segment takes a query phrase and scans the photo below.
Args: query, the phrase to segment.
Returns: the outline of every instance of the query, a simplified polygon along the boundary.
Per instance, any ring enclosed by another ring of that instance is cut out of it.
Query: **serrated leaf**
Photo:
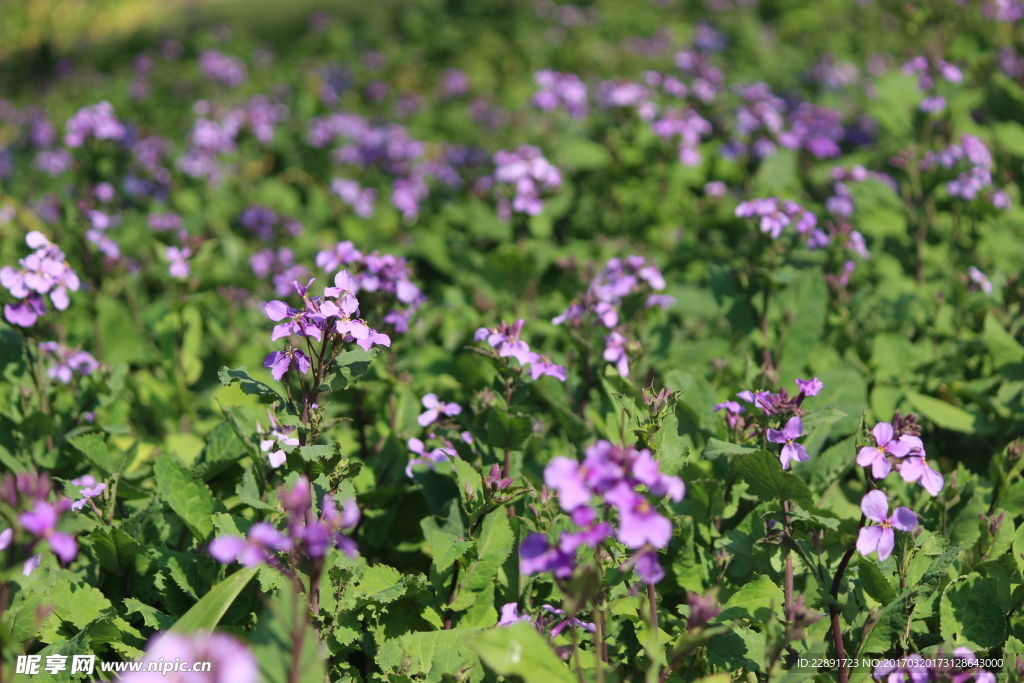
[[[658,431],[654,436],[653,443],[655,450],[655,457],[659,464],[661,471],[669,475],[678,475],[682,469],[685,461],[689,454],[687,443],[678,433],[679,424],[676,414],[668,414],[664,419]]]
[[[225,366],[218,371],[218,376],[222,385],[229,386],[237,382],[245,395],[255,395],[263,404],[284,403],[284,398],[268,385],[250,377],[246,366],[241,366],[235,369],[230,369]]]
[[[193,467],[193,471],[200,479],[207,481],[219,474],[246,455],[247,451],[246,446],[238,436],[231,421],[225,420],[216,426],[210,434],[197,462]]]
[[[548,643],[531,624],[519,622],[508,627],[497,627],[483,631],[470,640],[470,646],[490,669],[502,676],[520,676],[525,683],[573,683],[575,679],[566,666],[553,651]]]
[[[260,499],[260,492],[253,473],[252,469],[247,469],[243,474],[242,479],[236,486],[236,493],[244,504],[253,508],[278,512],[278,508],[265,502]]]
[[[376,353],[374,350],[366,351],[361,349],[341,352],[334,361],[334,373],[330,382],[331,389],[335,391],[343,391],[356,384],[361,377],[365,375]]]
[[[147,627],[160,631],[164,631],[169,629],[173,626],[175,622],[174,618],[167,615],[155,608],[145,604],[134,598],[126,598],[123,602],[126,609],[126,614],[131,614],[136,613],[140,615]]]
[[[197,478],[176,458],[166,454],[157,460],[154,466],[154,472],[161,497],[182,520],[197,539],[206,541],[213,531],[212,516],[214,509],[214,499],[208,487]]]
[[[226,578],[211,589],[194,605],[171,627],[172,631],[186,634],[205,631],[212,631],[219,623],[223,616],[242,590],[256,574],[260,567],[244,567]]]
[[[386,603],[394,601],[403,595],[406,589],[404,575],[388,565],[378,564],[367,568],[356,586],[357,590],[373,602]]]
[[[120,575],[131,565],[134,557],[145,552],[145,548],[118,526],[97,528],[88,535],[88,543],[103,570],[115,575]]]
[[[1000,603],[996,583],[993,579],[987,579],[976,573],[971,573],[950,583],[943,592],[940,602],[940,613],[941,635],[947,641],[976,650],[987,651],[1002,644],[1006,636],[1006,623],[1004,609]]]
[[[178,587],[185,593],[196,600],[205,592],[210,583],[200,578],[200,569],[196,557],[187,554],[161,547],[151,547],[148,553],[157,560],[161,569],[166,572]]]
[[[767,575],[758,575],[751,581],[743,586],[722,605],[722,612],[717,616],[717,621],[739,618],[752,619],[763,622],[767,621],[773,612],[779,613],[784,603],[784,596],[782,590]]]
[[[116,472],[118,467],[110,453],[107,447],[104,434],[96,432],[92,432],[69,439],[69,443],[77,450],[87,457],[93,464],[108,476]]]
[[[724,455],[744,455],[758,452],[760,448],[735,444],[712,437],[708,439],[701,455],[704,459],[713,460]]]
[[[858,569],[861,585],[866,593],[882,605],[887,605],[896,599],[897,595],[894,589],[878,568],[877,563],[863,556],[858,563]]]
[[[813,507],[812,493],[803,480],[789,472],[783,471],[779,459],[763,450],[745,456],[740,465],[741,477],[749,484],[749,492],[766,500],[788,500],[796,502],[807,508]]]
[[[430,672],[434,663],[444,666],[450,666],[457,659],[447,654],[440,654],[441,659],[437,659],[439,654],[452,649],[466,651],[468,639],[480,631],[476,628],[458,628],[449,630],[410,633],[387,640],[381,648],[376,660],[384,672],[408,675],[421,675]]]
[[[533,420],[527,415],[515,415],[509,416],[499,410],[493,410],[489,413],[486,425],[486,443],[495,448],[513,450],[519,450],[523,444],[533,433]]]
[[[451,605],[451,610],[460,610],[468,607],[476,600],[472,594],[483,589],[494,580],[498,570],[512,551],[514,536],[507,517],[498,509],[485,518],[477,546],[477,558],[466,567],[455,601]]]

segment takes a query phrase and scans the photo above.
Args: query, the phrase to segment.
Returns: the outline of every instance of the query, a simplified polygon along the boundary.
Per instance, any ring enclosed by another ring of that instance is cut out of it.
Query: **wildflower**
[[[170,263],[169,272],[170,276],[176,279],[187,279],[191,273],[191,269],[188,260],[192,255],[191,249],[186,246],[179,248],[172,246],[167,246],[165,252],[166,256]]]
[[[452,449],[435,448],[427,452],[424,442],[417,438],[410,438],[407,443],[408,449],[419,457],[410,460],[405,471],[407,476],[413,478],[412,466],[417,465],[426,465],[434,469],[435,463],[444,462],[451,458],[456,457]]]
[[[565,383],[567,376],[567,371],[565,367],[554,363],[545,357],[539,354],[531,352],[529,356],[530,369],[531,377],[535,380],[544,375],[553,377]]]
[[[555,638],[568,626],[581,628],[591,633],[596,633],[596,628],[595,624],[588,622],[584,622],[575,618],[564,618],[550,630],[550,638]],[[556,608],[549,604],[545,604],[540,607],[556,617],[566,617],[566,611]]]
[[[497,349],[499,357],[515,357],[523,367],[530,363],[530,349],[527,343],[519,339],[525,320],[520,318],[513,326],[503,322],[496,328],[479,328],[473,337],[477,341],[486,340],[491,347]]]
[[[728,401],[714,405],[713,410],[717,412],[724,410],[727,424],[730,429],[736,429],[739,424],[742,424],[742,420],[739,416],[745,412],[745,408],[735,401]]]
[[[523,621],[532,623],[532,619],[527,615],[518,615],[518,603],[513,602],[502,606],[501,611],[501,615],[497,625],[500,626],[508,626]]]
[[[88,352],[68,348],[56,341],[40,342],[39,350],[56,358],[57,363],[47,368],[47,376],[57,380],[64,384],[70,383],[75,372],[84,376],[92,373],[100,367],[99,362]]]
[[[628,340],[622,334],[614,331],[605,338],[606,346],[602,357],[607,361],[615,364],[620,374],[624,377],[628,377],[629,373],[629,359],[627,350]]]
[[[294,309],[283,302],[275,300],[267,303],[264,309],[268,318],[273,321],[285,321],[275,326],[270,341],[274,341],[293,334],[301,336],[313,337],[318,341],[322,341],[322,331],[305,310]]]
[[[705,595],[701,595],[691,591],[687,594],[687,600],[690,610],[687,620],[687,629],[691,631],[704,626],[714,618],[721,612],[721,608],[717,601],[716,596],[714,592]]]
[[[927,461],[922,441],[919,437],[911,435],[904,435],[900,437],[900,442],[907,444],[909,449],[906,459],[899,464],[899,472],[904,481],[920,483],[932,496],[936,496],[942,489],[944,485],[944,480],[941,474],[930,466]]]
[[[67,510],[67,506],[55,505],[39,500],[31,512],[23,512],[19,517],[19,521],[24,529],[37,537],[48,541],[52,550],[63,562],[68,563],[76,558],[78,550],[77,543],[73,536],[55,529],[61,509]],[[71,504],[66,499],[64,502]]]
[[[970,280],[986,294],[991,294],[993,289],[992,283],[986,275],[974,266],[969,266],[968,273]]]
[[[626,483],[621,483],[605,495],[605,500],[619,511],[618,540],[629,548],[639,548],[649,545],[655,548],[664,548],[671,538],[672,532],[671,521],[657,513],[652,505],[645,497],[638,494]]]
[[[888,501],[885,493],[879,490],[872,490],[865,495],[861,503],[861,508],[865,516],[878,524],[862,527],[859,533],[856,545],[857,550],[865,556],[877,550],[879,562],[884,562],[891,554],[895,544],[894,528],[910,533],[917,524],[918,516],[908,508],[901,506],[895,509],[892,516],[888,516]]]
[[[800,417],[794,415],[786,424],[781,431],[769,428],[767,432],[767,440],[773,443],[784,444],[780,456],[783,470],[789,469],[791,461],[805,462],[809,459],[809,455],[804,446],[794,441],[803,435],[803,425]]]
[[[71,480],[71,484],[80,487],[80,492],[83,498],[72,503],[71,509],[76,510],[80,510],[87,504],[89,499],[100,495],[106,488],[106,483],[97,483],[96,479],[92,476],[87,474],[75,479]]]
[[[550,571],[558,578],[568,578],[572,576],[576,566],[574,554],[567,552],[556,546],[550,546],[545,535],[535,532],[530,532],[519,547],[520,559],[520,572],[526,575]]]
[[[822,381],[815,377],[809,380],[796,379],[795,381],[800,389],[802,394],[807,397],[812,397],[818,395],[824,386]]]
[[[892,425],[886,422],[880,422],[872,430],[877,445],[874,447],[866,446],[860,449],[857,456],[857,464],[865,468],[871,465],[872,471],[872,476],[877,479],[885,478],[891,472],[891,465],[887,456],[891,455],[901,458],[907,455],[910,450],[910,445],[901,439],[893,440],[894,432]]]
[[[554,111],[561,106],[574,118],[586,118],[588,100],[587,87],[577,75],[569,73],[560,73],[548,70],[541,70],[534,74],[534,81],[538,86],[538,90],[532,100],[533,105],[539,109],[546,112]]]
[[[268,454],[268,458],[271,465],[275,469],[281,466],[287,460],[287,454],[280,446],[285,446],[292,448],[300,445],[299,439],[288,435],[293,431],[294,427],[279,425],[272,412],[268,411],[268,417],[270,421],[270,431],[265,435],[269,438],[260,439],[260,450]],[[257,432],[263,431],[257,421]],[[279,446],[275,451],[274,446]]]
[[[237,561],[244,566],[253,566],[266,562],[271,559],[273,551],[289,551],[292,547],[292,541],[274,528],[271,524],[264,522],[258,522],[251,527],[245,539],[232,535],[219,536],[210,542],[208,551],[213,558],[225,565]]]
[[[81,147],[90,134],[97,140],[122,140],[127,134],[127,130],[116,117],[112,105],[104,101],[95,105],[82,108],[67,121],[64,141],[66,146],[73,148]]]
[[[174,632],[165,632],[149,642],[138,672],[130,672],[121,679],[125,683],[233,683],[258,683],[261,679],[259,666],[250,649],[233,636],[222,633],[184,635]],[[210,672],[202,674],[175,672],[165,675],[161,667],[167,670],[167,664],[179,661],[186,662],[210,662]]]
[[[445,403],[440,401],[435,393],[429,393],[422,398],[422,404],[427,410],[418,417],[417,421],[421,427],[426,427],[438,420],[441,414],[452,416],[460,415],[462,407],[455,403]]]
[[[289,347],[284,351],[278,351],[268,354],[265,358],[263,363],[264,367],[269,368],[273,377],[276,381],[280,381],[292,366],[301,374],[305,374],[309,372],[311,367],[311,362],[307,355],[300,350],[293,347]]]

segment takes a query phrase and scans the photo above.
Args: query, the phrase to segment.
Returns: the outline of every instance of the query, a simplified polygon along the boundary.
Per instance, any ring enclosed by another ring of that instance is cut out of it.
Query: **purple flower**
[[[701,595],[691,591],[688,593],[687,600],[690,610],[687,620],[687,630],[693,630],[704,626],[719,614],[721,613],[721,608],[716,599],[714,593],[705,595]]]
[[[272,412],[268,411],[268,418],[270,422],[270,430],[260,442],[260,450],[268,454],[268,458],[271,465],[275,469],[281,466],[287,460],[287,454],[280,446],[285,446],[292,448],[300,445],[299,439],[288,435],[293,431],[294,427],[279,425]],[[261,425],[257,422],[257,432],[262,433]],[[279,448],[274,449],[275,445]]]
[[[518,604],[514,602],[503,605],[501,609],[501,615],[497,625],[500,626],[508,626],[523,621],[532,623],[532,619],[527,615],[518,615]]]
[[[539,354],[531,352],[529,356],[530,369],[531,377],[535,380],[544,375],[554,377],[560,381],[565,382],[567,378],[567,371],[565,367],[554,363]]]
[[[891,517],[888,514],[888,501],[885,493],[879,490],[872,490],[865,495],[861,503],[861,508],[865,516],[878,524],[861,527],[855,547],[861,554],[866,556],[877,550],[879,562],[883,562],[891,555],[895,542],[893,528],[909,533],[917,524],[918,519],[916,514],[907,507],[897,507]]]
[[[64,141],[66,146],[73,148],[81,147],[90,134],[97,140],[122,140],[127,134],[127,130],[116,117],[112,105],[104,101],[98,104],[80,109],[72,118],[67,121]]]
[[[932,496],[936,496],[944,486],[944,480],[941,474],[930,466],[927,461],[922,441],[919,437],[910,435],[902,435],[899,440],[910,448],[905,460],[899,464],[899,472],[904,481],[920,483]]]
[[[72,535],[55,530],[59,512],[58,507],[43,501],[38,501],[32,512],[23,512],[19,517],[19,521],[24,529],[40,539],[44,539],[48,541],[52,550],[64,563],[68,563],[76,558],[78,550],[77,542]]]
[[[534,81],[538,86],[538,90],[532,100],[533,105],[539,109],[546,112],[554,111],[561,106],[574,118],[586,118],[588,101],[587,88],[580,78],[574,74],[568,73],[561,73],[548,70],[541,70],[534,74]]]
[[[629,548],[639,548],[649,545],[655,548],[664,548],[672,537],[672,526],[671,521],[657,513],[653,506],[646,498],[638,494],[627,484],[621,483],[606,494],[605,499],[619,511],[619,525],[617,539]]]
[[[429,393],[422,398],[422,404],[427,410],[418,417],[418,424],[422,427],[426,427],[437,421],[441,414],[452,416],[459,415],[462,411],[462,407],[455,403],[445,403],[440,401],[435,393]]]
[[[172,278],[184,280],[190,276],[191,270],[188,260],[192,255],[191,250],[187,247],[178,248],[173,246],[168,246],[165,251],[166,257],[170,262],[169,273]]]
[[[638,574],[643,582],[648,585],[654,585],[661,581],[664,577],[665,573],[658,560],[657,552],[651,550],[640,552],[633,561]]]
[[[784,444],[780,456],[782,469],[787,470],[792,460],[800,462],[805,462],[809,459],[809,455],[804,446],[794,441],[803,435],[803,425],[800,417],[794,415],[786,424],[782,430],[767,429],[767,440],[773,443]]]
[[[89,499],[100,495],[106,488],[106,483],[97,483],[96,479],[90,475],[84,475],[81,477],[71,480],[71,484],[80,487],[80,492],[83,498],[72,503],[71,509],[76,510],[82,509],[87,503]]]
[[[576,566],[574,554],[563,551],[558,546],[550,547],[546,535],[534,532],[530,532],[521,544],[519,549],[520,559],[520,572],[527,575],[550,571],[558,578],[568,578],[572,576]]]
[[[544,481],[547,486],[557,491],[562,508],[567,511],[571,511],[588,503],[593,495],[584,477],[585,472],[576,460],[563,456],[556,456],[546,467],[544,473]]]
[[[311,318],[307,312],[294,309],[283,302],[275,300],[267,303],[264,310],[269,319],[276,322],[284,320],[285,321],[275,326],[270,341],[274,341],[293,334],[300,336],[314,337],[317,341],[322,341],[322,330]]]
[[[39,347],[40,351],[55,357],[58,363],[47,368],[47,376],[58,380],[64,384],[70,383],[75,372],[81,375],[89,375],[101,366],[88,352],[68,348],[57,342],[52,341],[48,342],[40,342]]]
[[[14,533],[12,528],[8,528],[1,532],[0,533],[0,551],[2,551],[9,547],[13,539],[13,535]]]
[[[976,285],[986,294],[991,294],[993,290],[992,284],[988,277],[984,273],[974,266],[968,268],[968,274],[971,281]]]
[[[605,338],[606,346],[602,357],[607,361],[615,364],[620,374],[624,377],[628,377],[629,373],[629,359],[627,350],[628,340],[622,334],[614,331]]]
[[[220,563],[227,564],[237,561],[244,566],[252,566],[269,561],[275,551],[289,551],[292,547],[292,541],[269,524],[264,522],[259,522],[251,526],[246,539],[232,535],[226,535],[218,537],[211,541],[208,548],[209,554]]]
[[[894,432],[892,425],[886,422],[881,422],[874,427],[872,432],[876,441],[876,447],[867,446],[860,449],[857,456],[857,464],[865,468],[871,465],[872,471],[872,476],[877,479],[885,478],[891,472],[891,465],[888,459],[888,454],[901,458],[907,455],[910,450],[910,444],[901,439],[893,440]]]
[[[444,462],[452,458],[457,457],[453,448],[446,449],[442,448],[435,448],[428,452],[423,441],[417,438],[410,438],[407,443],[409,450],[418,456],[410,460],[405,470],[407,477],[413,478],[412,466],[417,465],[425,465],[433,469],[435,468],[435,463]]]
[[[591,633],[596,633],[596,627],[593,623],[580,621],[579,619],[571,618],[565,618],[552,628],[549,634],[551,638],[555,638],[568,626],[581,628]],[[566,617],[566,611],[556,608],[549,604],[545,604],[540,607],[549,613],[558,617]]]
[[[486,340],[491,347],[497,349],[499,357],[515,357],[523,367],[531,362],[529,345],[519,339],[525,320],[520,318],[513,326],[503,322],[496,328],[479,328],[474,335],[475,341]]]
[[[801,393],[808,397],[812,397],[818,395],[824,386],[822,381],[815,377],[809,380],[796,379],[795,381],[800,389]]]
[[[222,85],[233,88],[239,86],[246,81],[248,73],[244,63],[238,59],[230,57],[216,50],[207,49],[200,55],[200,67],[206,77]]]
[[[234,637],[223,633],[199,633],[192,635],[184,635],[174,632],[167,632],[150,641],[141,663],[140,671],[126,674],[121,680],[125,683],[167,683],[171,681],[192,681],[206,683],[258,683],[261,679],[259,666],[254,656],[247,646]],[[210,662],[210,673],[183,673],[165,677],[164,670],[169,671],[168,665],[177,662]]]
[[[674,502],[680,502],[685,494],[685,486],[682,480],[678,477],[664,474],[660,472],[659,466],[648,449],[643,449],[638,452],[631,465],[630,473],[635,480],[647,486],[652,494],[659,497],[667,496]]]
[[[280,381],[292,366],[297,370],[299,374],[305,374],[309,372],[311,367],[311,361],[302,351],[293,347],[290,347],[283,351],[272,352],[266,356],[263,363],[264,367],[269,368],[273,377],[276,381]]]

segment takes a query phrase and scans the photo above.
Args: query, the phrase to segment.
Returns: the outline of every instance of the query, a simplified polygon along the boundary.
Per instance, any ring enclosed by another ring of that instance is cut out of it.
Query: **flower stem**
[[[841,664],[838,668],[839,678],[839,683],[848,683],[849,675],[847,670],[843,663],[845,656],[845,648],[843,643],[839,607],[834,602],[829,605],[831,620],[831,632],[836,652],[836,656]],[[831,588],[831,594],[834,601],[838,601],[838,594],[842,578],[856,548],[856,543],[846,551],[837,568]],[[863,527],[866,520],[863,514],[858,526]]]

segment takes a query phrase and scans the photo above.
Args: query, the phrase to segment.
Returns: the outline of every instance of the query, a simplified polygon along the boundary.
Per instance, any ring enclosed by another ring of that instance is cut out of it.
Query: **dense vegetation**
[[[3,56],[0,98],[0,680],[113,680],[99,662],[209,660],[212,672],[123,673],[124,681],[599,681],[988,681],[1024,679],[1024,212],[1020,203],[1024,157],[1024,5],[1016,0],[600,2],[347,3],[297,18],[278,9],[196,16],[170,35],[139,34],[71,47],[41,39]],[[33,26],[32,3],[11,4],[9,26]],[[71,671],[74,655],[96,655],[94,675]]]

